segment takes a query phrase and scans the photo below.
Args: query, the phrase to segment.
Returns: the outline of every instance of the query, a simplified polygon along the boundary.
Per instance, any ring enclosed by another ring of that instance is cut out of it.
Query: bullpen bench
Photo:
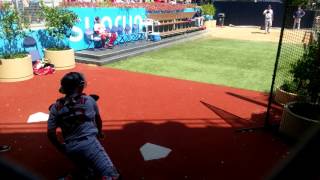
[[[154,26],[154,30],[155,32],[159,32],[161,37],[165,37],[174,35],[181,34],[201,29],[199,27],[195,27],[195,23],[191,20],[194,14],[194,12],[182,12],[180,13],[171,13],[153,14],[149,14],[148,17],[149,18],[159,22],[159,24],[155,24]]]

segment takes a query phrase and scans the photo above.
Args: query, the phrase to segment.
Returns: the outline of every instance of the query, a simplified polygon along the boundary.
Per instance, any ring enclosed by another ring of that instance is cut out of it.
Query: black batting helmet
[[[65,74],[63,78],[62,78],[60,82],[61,86],[59,90],[60,93],[65,94],[71,94],[76,92],[77,88],[83,88],[85,86],[86,82],[84,77],[81,73],[77,72],[70,72],[66,74]]]

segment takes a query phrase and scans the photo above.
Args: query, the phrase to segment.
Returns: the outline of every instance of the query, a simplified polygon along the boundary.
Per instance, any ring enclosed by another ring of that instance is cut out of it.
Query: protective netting
[[[305,50],[311,42],[317,40],[317,33],[320,29],[320,12],[318,7],[314,7],[304,8],[305,16],[311,16],[311,18],[308,18],[309,22],[302,22],[305,20],[303,16],[301,19],[301,26],[302,27],[298,28],[298,24],[294,17],[298,7],[294,6],[286,5],[284,17],[283,21],[283,25],[280,37],[280,41],[278,51],[275,67],[273,83],[271,87],[272,96],[269,103],[268,110],[267,123],[270,123],[270,120],[277,122],[280,120],[282,111],[281,105],[285,104],[285,100],[292,98],[285,95],[278,95],[279,89],[284,89],[289,91],[294,91],[296,87],[294,83],[292,83],[293,75],[290,71],[293,64],[299,60],[303,55]]]

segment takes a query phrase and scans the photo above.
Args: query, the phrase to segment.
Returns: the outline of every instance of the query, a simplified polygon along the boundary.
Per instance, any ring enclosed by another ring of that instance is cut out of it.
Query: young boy
[[[73,175],[72,179],[92,179],[93,175],[92,170],[96,176],[100,177],[105,180],[117,180],[120,176],[106,152],[96,137],[103,138],[102,123],[97,104],[93,98],[84,94],[83,91],[86,85],[86,81],[83,75],[77,72],[69,72],[61,80],[61,84],[60,93],[65,94],[65,97],[60,98],[53,104],[49,107],[50,113],[48,123],[48,129],[47,133],[49,139],[55,147],[73,161],[78,168],[79,173]],[[61,127],[64,144],[57,139],[56,129]]]

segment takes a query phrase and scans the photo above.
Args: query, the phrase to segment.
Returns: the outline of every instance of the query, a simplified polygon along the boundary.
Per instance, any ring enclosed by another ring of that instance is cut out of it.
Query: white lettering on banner
[[[129,24],[131,28],[133,24],[133,21],[132,23],[133,19],[132,16],[129,16]]]
[[[70,36],[70,41],[73,42],[77,42],[82,40],[83,36],[83,32],[81,28],[74,26],[73,25],[72,31],[75,32],[76,35],[74,36]]]
[[[110,17],[108,16],[104,16],[101,21],[101,23],[105,24],[105,22],[108,22],[108,25],[111,30],[112,26],[112,21]]]
[[[115,19],[115,24],[114,22],[115,26],[118,26],[119,25],[119,21],[120,21],[122,17],[121,16],[117,16]]]
[[[90,22],[89,17],[85,17],[85,22],[84,20],[85,24],[85,29],[90,29]]]
[[[125,27],[126,25],[126,16],[123,16],[122,19],[122,27]]]
[[[78,42],[82,40],[83,39],[85,30],[88,29],[90,29],[90,19],[89,17],[85,17],[84,20],[84,27],[85,29],[82,29],[77,26],[74,26],[72,29],[75,35],[71,36],[70,39],[71,42]],[[142,18],[140,15],[137,15],[133,17],[131,16],[129,16],[129,24],[131,28],[133,24],[142,24],[143,19]],[[114,25],[117,26],[119,26],[119,21],[123,20],[122,21],[122,26],[125,27],[126,25],[127,20],[127,16],[117,16],[114,21]],[[104,16],[101,20],[102,21],[100,22],[105,24],[107,22],[110,29],[112,28],[113,23],[112,19],[108,16]],[[133,18],[133,23],[132,21]]]
[[[141,24],[143,21],[142,17],[139,15],[137,16],[135,16],[134,19],[134,24]]]

